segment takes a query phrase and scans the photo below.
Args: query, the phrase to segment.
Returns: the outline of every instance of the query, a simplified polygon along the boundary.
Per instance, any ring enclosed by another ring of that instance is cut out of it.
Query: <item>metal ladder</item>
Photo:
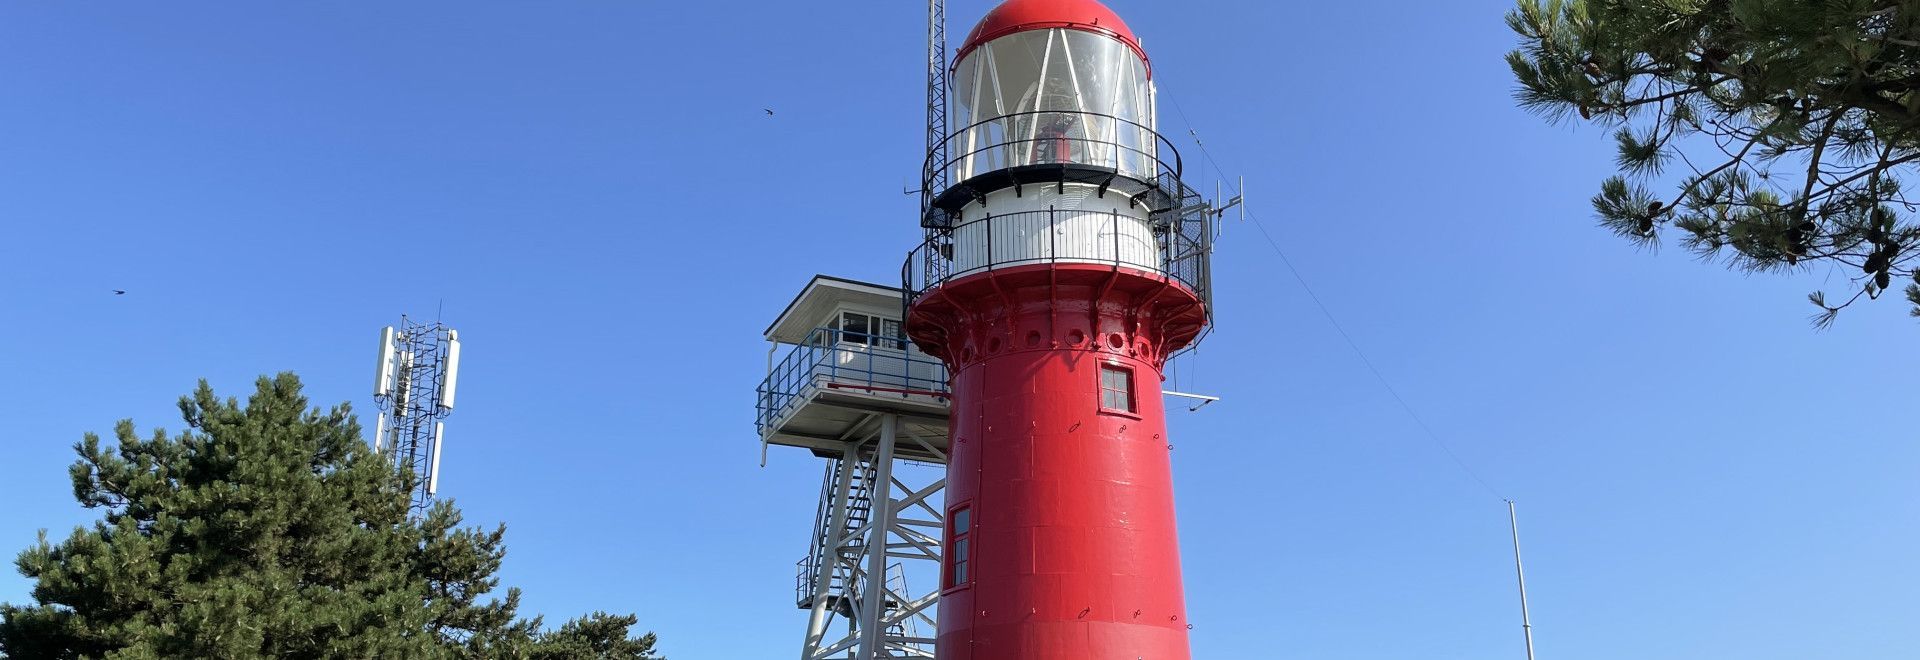
[[[908,597],[906,576],[901,563],[893,563],[887,567],[886,584],[889,593],[884,595],[883,618],[890,618],[904,604],[892,596],[893,594]],[[918,637],[918,625],[911,617],[888,624],[882,634],[882,640],[895,639],[908,639]],[[899,647],[888,646],[874,657],[931,657],[931,649],[921,649],[916,646],[903,644]],[[856,584],[852,601],[852,611],[858,611],[863,604],[858,594],[864,593],[864,585]]]
[[[886,586],[893,593],[906,597],[911,597],[908,588],[907,581],[903,566],[898,563],[889,564]],[[913,618],[909,617],[890,624],[884,632],[885,636],[903,638],[918,637],[918,627]],[[901,603],[891,601],[887,609],[889,614],[898,609]]]
[[[860,585],[846,585],[846,577],[832,554],[840,551],[833,547],[835,539],[846,537],[865,526],[871,518],[875,469],[869,462],[861,461],[850,473],[846,519],[840,530],[832,530],[832,500],[838,489],[842,461],[859,459],[848,457],[828,462],[823,480],[821,502],[817,509],[812,546],[806,556],[797,563],[796,590],[796,604],[799,609],[811,609],[820,570],[832,571],[829,597],[851,586],[853,593],[859,593]],[[863,548],[866,540],[860,536],[851,536],[850,548]],[[857,608],[855,603],[843,602],[835,609],[846,609],[848,615]]]

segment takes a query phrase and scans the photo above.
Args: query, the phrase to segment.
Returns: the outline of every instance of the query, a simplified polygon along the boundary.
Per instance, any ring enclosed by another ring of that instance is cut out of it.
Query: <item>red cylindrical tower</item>
[[[956,53],[950,93],[954,131],[930,160],[928,180],[954,182],[930,195],[926,218],[930,240],[908,258],[908,334],[924,351],[947,362],[953,375],[944,570],[937,653],[943,660],[1168,660],[1189,658],[1166,431],[1159,384],[1166,357],[1193,342],[1207,324],[1207,256],[1211,246],[1206,205],[1180,181],[1179,157],[1154,129],[1154,92],[1144,51],[1123,21],[1096,0],[1009,0],[988,13]]]

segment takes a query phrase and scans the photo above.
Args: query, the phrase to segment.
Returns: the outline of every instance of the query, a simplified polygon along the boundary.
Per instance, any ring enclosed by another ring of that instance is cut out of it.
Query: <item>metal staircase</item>
[[[899,562],[886,562],[878,586],[868,583],[878,565],[869,563],[875,549],[888,551],[887,556],[937,560],[937,556],[916,557],[907,553],[899,534],[915,534],[901,529],[896,519],[886,530],[876,528],[876,505],[896,506],[900,501],[894,494],[897,479],[880,470],[874,457],[851,454],[827,461],[809,553],[796,564],[796,607],[814,611],[816,616],[844,620],[848,633],[840,644],[828,643],[824,637],[810,645],[816,658],[932,657],[932,638],[920,635],[920,619],[933,626],[927,610],[935,598],[934,594],[912,595],[908,589],[907,569]],[[870,650],[856,650],[849,641],[872,637]],[[870,608],[868,599],[878,597],[878,607]],[[937,539],[914,535],[923,544]]]
[[[796,604],[799,609],[811,609],[814,605],[820,572],[825,570],[831,573],[827,596],[832,601],[830,609],[845,617],[852,617],[859,608],[852,600],[842,598],[842,594],[859,594],[862,586],[858,580],[849,581],[851,571],[836,559],[836,555],[857,556],[863,553],[866,541],[863,531],[871,519],[874,469],[870,463],[861,461],[850,471],[844,522],[836,529],[833,524],[833,503],[839,489],[839,476],[843,469],[842,462],[852,459],[842,458],[827,462],[814,529],[813,541],[808,555],[797,563],[796,590]]]
[[[886,626],[885,636],[890,640],[918,638],[918,626],[913,617],[905,617],[897,618],[893,616],[899,609],[899,604],[890,600],[885,617],[892,622]],[[888,594],[908,595],[909,593],[904,567],[899,563],[889,564],[886,585]],[[895,644],[889,643],[890,651],[911,651],[916,649],[894,648]]]

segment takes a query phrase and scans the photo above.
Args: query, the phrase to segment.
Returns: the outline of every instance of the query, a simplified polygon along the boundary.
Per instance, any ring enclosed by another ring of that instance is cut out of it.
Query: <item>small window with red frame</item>
[[[949,544],[947,555],[946,587],[950,588],[968,584],[970,579],[970,559],[971,541],[970,537],[971,523],[971,506],[962,506],[951,511],[948,516],[949,528],[948,532]]]

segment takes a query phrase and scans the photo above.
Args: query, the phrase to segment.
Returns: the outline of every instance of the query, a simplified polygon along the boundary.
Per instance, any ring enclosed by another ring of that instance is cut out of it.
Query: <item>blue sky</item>
[[[449,421],[443,485],[475,523],[510,525],[505,582],[526,588],[526,608],[556,620],[594,609],[636,613],[674,660],[785,657],[798,648],[805,616],[789,600],[821,472],[816,458],[789,451],[758,467],[751,392],[765,370],[764,327],[814,272],[890,282],[918,232],[904,187],[922,157],[921,8],[917,3],[10,3],[0,6],[0,407],[9,423],[0,446],[0,556],[94,518],[70,499],[71,443],[130,416],[141,429],[181,427],[172,402],[200,377],[237,396],[261,373],[297,370],[316,403],[369,405],[374,332],[404,313],[442,316],[463,333],[461,408]],[[1165,130],[1196,165],[1188,121],[1229,175],[1247,177],[1252,209],[1354,340],[1442,439],[1499,494],[1519,501],[1541,658],[1901,658],[1920,645],[1920,488],[1912,415],[1915,325],[1898,301],[1855,307],[1827,333],[1810,330],[1804,294],[1843,275],[1743,276],[1672,250],[1640,252],[1593,227],[1586,201],[1611,168],[1610,138],[1597,127],[1548,125],[1511,107],[1502,3],[1112,2],[1153,54]],[[1503,504],[1447,458],[1369,373],[1249,224],[1228,223],[1216,256],[1218,330],[1179,369],[1181,387],[1225,400],[1170,420],[1193,650],[1199,658],[1522,658]],[[957,0],[948,7],[957,39],[990,4]],[[27,581],[2,572],[0,600],[24,601]]]

